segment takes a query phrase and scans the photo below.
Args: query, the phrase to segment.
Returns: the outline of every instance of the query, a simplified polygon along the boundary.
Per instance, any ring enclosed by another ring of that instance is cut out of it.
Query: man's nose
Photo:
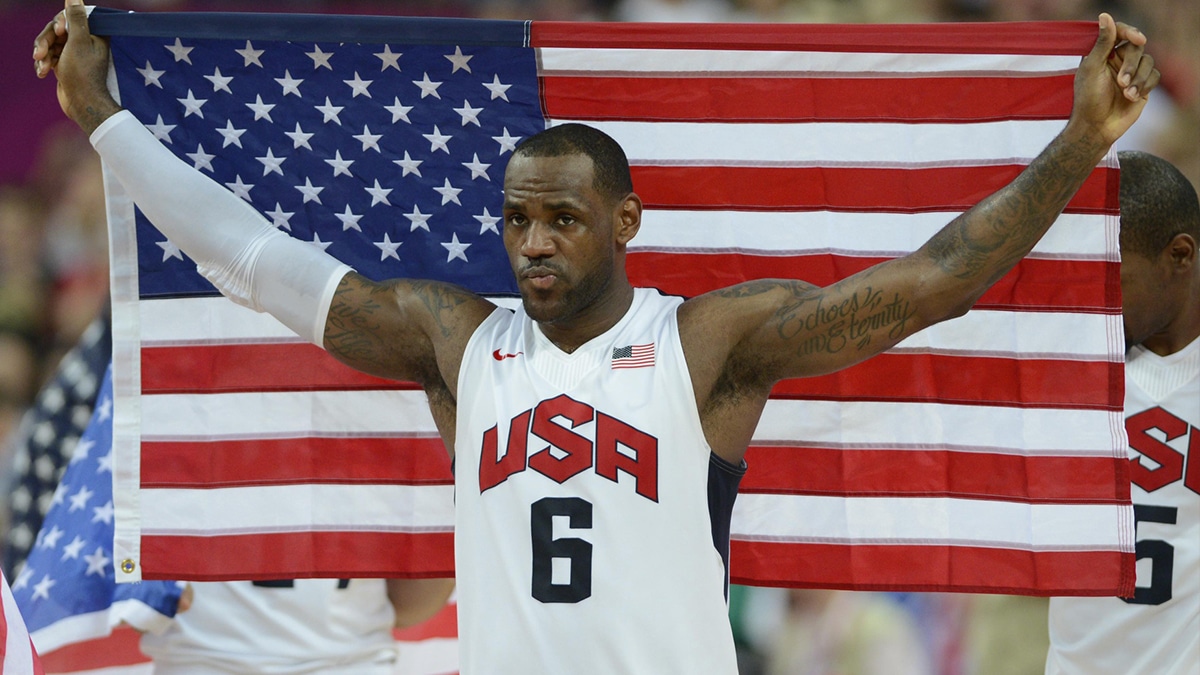
[[[527,258],[542,258],[552,256],[556,249],[550,227],[543,223],[535,222],[527,228],[521,243],[521,254]]]

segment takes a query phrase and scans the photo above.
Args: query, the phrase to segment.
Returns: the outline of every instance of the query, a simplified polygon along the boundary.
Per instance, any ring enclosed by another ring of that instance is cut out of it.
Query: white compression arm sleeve
[[[122,111],[102,123],[91,135],[92,144],[139,208],[168,239],[196,261],[198,270],[226,296],[258,311],[267,311],[308,341],[323,347],[324,326],[336,286],[351,268],[328,255],[316,247],[291,237],[273,227],[250,205],[171,154],[129,111]]]

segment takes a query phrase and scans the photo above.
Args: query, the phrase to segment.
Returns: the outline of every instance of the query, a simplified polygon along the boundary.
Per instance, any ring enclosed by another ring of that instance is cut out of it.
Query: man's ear
[[[1174,269],[1181,270],[1186,270],[1200,263],[1197,259],[1197,240],[1188,233],[1179,233],[1173,237],[1166,248],[1166,252]]]
[[[640,228],[643,207],[640,197],[635,193],[629,193],[621,202],[616,218],[614,236],[618,244],[624,245],[634,238]]]

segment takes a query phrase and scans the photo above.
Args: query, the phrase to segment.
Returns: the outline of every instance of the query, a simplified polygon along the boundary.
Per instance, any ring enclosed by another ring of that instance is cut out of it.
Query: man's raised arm
[[[460,353],[472,331],[495,307],[484,299],[447,284],[419,281],[373,282],[318,249],[276,230],[250,205],[174,156],[130,113],[121,109],[107,89],[106,80],[110,55],[106,41],[90,34],[82,0],[67,0],[66,8],[37,37],[33,54],[38,77],[56,74],[59,103],[66,114],[79,124],[132,199],[162,233],[196,262],[199,271],[226,296],[255,310],[269,312],[303,338],[325,348],[348,365],[381,377],[416,380],[424,384],[454,389]]]
[[[1073,110],[1065,128],[1014,181],[951,222],[914,253],[878,265],[825,288],[790,280],[763,280],[719,290],[688,302],[681,314],[681,332],[690,356],[700,406],[706,405],[705,393],[720,384],[746,386],[764,393],[779,379],[823,374],[845,368],[881,352],[927,326],[964,314],[980,296],[1033,248],[1112,145],[1138,117],[1159,77],[1140,31],[1101,14],[1096,45],[1082,61],[1075,77]],[[727,331],[711,331],[713,325],[734,327]]]

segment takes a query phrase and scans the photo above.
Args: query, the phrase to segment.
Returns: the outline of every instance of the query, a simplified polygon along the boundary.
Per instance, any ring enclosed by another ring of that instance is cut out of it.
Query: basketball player
[[[143,633],[140,643],[142,651],[153,660],[155,675],[235,675],[245,673],[273,673],[279,675],[334,673],[341,675],[394,675],[397,651],[392,628],[413,626],[435,615],[445,604],[454,586],[451,579],[299,579],[263,581],[197,582],[190,584],[193,593],[188,610],[179,612],[164,633]]]
[[[918,251],[824,288],[792,280],[758,280],[685,300],[630,286],[625,270],[626,245],[638,232],[642,210],[622,149],[606,135],[580,124],[556,127],[527,139],[513,154],[505,173],[503,238],[523,301],[514,313],[456,286],[410,278],[376,283],[272,227],[252,207],[178,160],[110,96],[105,86],[108,53],[103,41],[90,35],[83,8],[70,0],[67,23],[61,15],[38,36],[34,57],[40,76],[55,70],[62,107],[83,129],[142,211],[228,296],[273,315],[350,366],[378,376],[420,382],[456,469],[456,560],[462,673],[735,673],[734,647],[724,597],[729,519],[746,448],[775,381],[836,371],[879,353],[924,327],[965,313],[980,295],[1028,252],[1114,142],[1136,119],[1159,78],[1140,31],[1101,14],[1098,41],[1077,70],[1073,115],[1063,131],[1015,181],[948,225]],[[842,342],[851,320],[862,333]]]
[[[1180,675],[1200,673],[1200,256],[1200,206],[1195,189],[1172,164],[1140,151],[1119,153],[1120,169],[1122,302],[1127,350],[1125,412],[1131,459],[1132,498],[1136,522],[1137,588],[1133,598],[1051,598],[1049,614],[1050,645],[1046,674]]]

